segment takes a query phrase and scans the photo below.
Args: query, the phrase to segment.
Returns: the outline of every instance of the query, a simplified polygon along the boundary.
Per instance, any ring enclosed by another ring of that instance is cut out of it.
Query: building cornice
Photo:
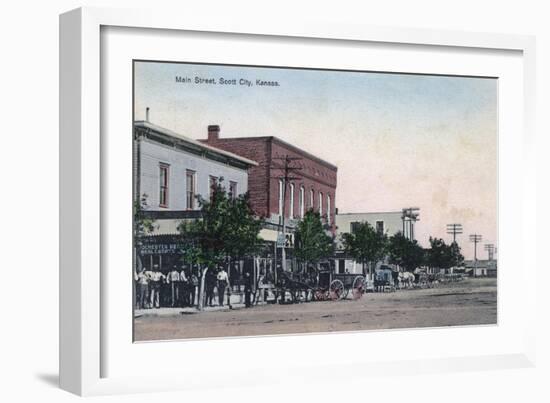
[[[257,162],[241,156],[215,147],[200,141],[192,139],[170,130],[145,121],[134,121],[134,128],[140,129],[144,130],[146,135],[150,132],[163,137],[176,145],[179,145],[188,151],[195,151],[195,152],[206,156],[211,155],[217,160],[221,159],[228,163],[236,163],[243,164],[247,167],[254,166],[258,166]]]

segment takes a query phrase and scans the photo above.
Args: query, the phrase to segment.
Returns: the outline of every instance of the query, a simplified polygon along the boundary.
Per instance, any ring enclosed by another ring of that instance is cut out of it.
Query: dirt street
[[[393,293],[367,293],[359,300],[351,300],[303,303],[287,305],[262,305],[247,309],[243,308],[223,311],[166,315],[144,315],[135,319],[135,341],[214,337],[239,336],[315,332],[362,330],[485,324],[495,324],[497,320],[497,292],[496,279],[469,279],[461,282],[437,285],[429,289],[399,290]]]

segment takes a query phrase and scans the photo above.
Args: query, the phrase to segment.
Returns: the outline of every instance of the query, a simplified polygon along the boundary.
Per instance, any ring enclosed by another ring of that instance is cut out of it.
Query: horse
[[[415,276],[413,273],[409,272],[400,272],[399,275],[399,280],[400,288],[411,288],[413,285],[415,281]]]

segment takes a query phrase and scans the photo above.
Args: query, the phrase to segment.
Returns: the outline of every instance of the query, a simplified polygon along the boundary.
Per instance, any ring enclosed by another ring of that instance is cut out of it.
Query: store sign
[[[278,233],[277,240],[277,247],[280,248],[284,247],[287,248],[293,248],[294,244],[294,234],[286,234]]]
[[[174,255],[181,254],[181,250],[183,245],[174,237],[160,236],[152,236],[150,237],[144,237],[141,244],[139,248],[139,254],[143,256],[144,255]]]

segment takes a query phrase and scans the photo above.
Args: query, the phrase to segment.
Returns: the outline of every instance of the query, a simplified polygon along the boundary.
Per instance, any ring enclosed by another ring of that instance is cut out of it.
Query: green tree
[[[412,272],[418,267],[423,265],[425,253],[423,248],[418,244],[416,240],[411,240],[407,238],[400,232],[399,232],[389,238],[388,243],[388,251],[390,263],[399,265],[407,271]]]
[[[226,194],[228,206],[227,212],[228,216],[225,220],[224,243],[224,249],[228,266],[235,259],[239,260],[248,257],[254,256],[262,246],[263,243],[259,235],[262,225],[262,220],[255,216],[250,203],[249,194],[245,193],[236,197]],[[226,192],[222,188],[221,192]]]
[[[460,246],[455,242],[452,242],[450,246],[451,252],[450,250],[451,258],[451,267],[453,267],[462,266],[464,262],[464,256],[462,255]]]
[[[430,237],[429,239],[430,247],[427,251],[427,263],[429,267],[436,268],[445,268],[446,265],[450,257],[449,251],[443,239]]]
[[[244,194],[236,197],[227,193],[220,178],[219,182],[211,191],[211,198],[207,200],[198,196],[199,205],[201,210],[201,218],[191,222],[183,222],[179,225],[178,230],[182,238],[183,250],[183,259],[188,263],[198,265],[200,278],[199,299],[199,309],[203,309],[204,283],[207,272],[224,263],[229,264],[232,259],[243,258],[254,253],[260,245],[261,241],[258,235],[261,228],[261,221],[255,217],[250,206],[248,195]]]
[[[332,237],[328,235],[322,223],[320,214],[310,209],[305,213],[303,218],[297,225],[294,236],[294,254],[298,261],[304,266],[317,263],[321,260],[332,255],[334,251],[334,242]]]
[[[430,237],[430,247],[427,251],[427,263],[430,267],[435,268],[447,269],[454,266],[458,266],[463,263],[464,259],[459,246],[454,242],[450,245],[446,244],[443,239]]]
[[[367,222],[360,222],[355,228],[353,232],[349,233],[343,233],[341,236],[345,252],[362,264],[362,269],[364,276],[366,273],[366,266],[368,263],[370,275],[373,271],[372,264],[380,260],[385,256],[387,243],[387,236],[377,231]]]
[[[148,207],[147,201],[148,195],[144,193],[139,199],[134,201],[133,210],[134,241],[134,254],[137,271],[140,271],[142,266],[141,256],[137,252],[143,244],[143,238],[154,230],[154,226],[155,220],[146,216],[145,212]]]

